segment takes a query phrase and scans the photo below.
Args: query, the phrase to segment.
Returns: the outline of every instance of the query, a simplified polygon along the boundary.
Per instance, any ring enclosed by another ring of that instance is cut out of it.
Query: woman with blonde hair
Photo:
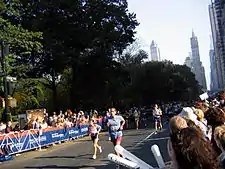
[[[193,106],[192,108],[194,112],[197,117],[196,125],[203,131],[203,133],[207,139],[211,140],[212,132],[212,128],[207,126],[207,121],[204,117],[204,112],[200,109],[195,109]]]
[[[214,139],[218,147],[222,152],[219,156],[219,161],[220,161],[222,166],[223,166],[224,169],[225,167],[225,125],[221,125],[223,126],[219,126],[215,128],[214,133]]]

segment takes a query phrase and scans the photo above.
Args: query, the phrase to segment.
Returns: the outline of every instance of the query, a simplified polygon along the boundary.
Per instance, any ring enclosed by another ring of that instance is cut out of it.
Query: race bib
[[[119,127],[117,126],[111,126],[110,129],[111,131],[116,132],[118,131]]]

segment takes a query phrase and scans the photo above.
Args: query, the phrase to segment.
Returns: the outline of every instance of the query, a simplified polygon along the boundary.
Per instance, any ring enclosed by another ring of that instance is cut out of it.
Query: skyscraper
[[[216,73],[217,77],[218,90],[224,89],[225,85],[225,49],[224,40],[225,27],[223,23],[224,23],[225,19],[225,1],[219,0],[215,0],[215,2],[211,2],[211,3],[209,6],[209,12],[211,28],[212,33],[213,47],[214,53],[212,58],[212,50],[210,56],[210,60],[212,59],[214,65],[211,65],[215,72],[213,73]]]
[[[210,90],[214,92],[219,90],[218,83],[217,73],[216,69],[215,65],[216,67],[215,53],[214,49],[210,49],[209,53],[210,59]]]
[[[191,53],[192,52],[189,52],[189,56],[187,57],[186,58],[184,64],[192,70],[192,63],[191,56],[192,58]]]
[[[203,90],[206,91],[207,91],[206,81],[205,74],[205,70],[200,59],[199,49],[198,40],[194,33],[194,31],[192,31],[192,37],[190,38],[191,48],[191,56],[192,66],[192,70],[195,75],[196,79],[202,87]]]
[[[161,61],[159,48],[158,47],[154,40],[153,40],[150,46],[151,57],[151,61]]]
[[[210,62],[210,90],[214,92],[218,91],[219,89],[220,91],[218,76],[218,69],[217,71],[218,66],[217,63],[218,65],[216,58],[216,54],[215,49],[213,43],[213,39],[211,35],[210,38],[210,48],[209,52]]]

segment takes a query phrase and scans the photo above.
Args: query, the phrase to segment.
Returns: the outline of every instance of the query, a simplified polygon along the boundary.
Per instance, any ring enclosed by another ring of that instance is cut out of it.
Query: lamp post
[[[2,66],[3,76],[4,90],[5,104],[5,108],[3,116],[3,120],[6,122],[8,122],[10,119],[10,114],[8,104],[8,96],[7,81],[7,77],[6,79],[7,75],[6,66],[6,61],[4,48],[5,46],[4,47],[4,42],[5,41],[1,40],[1,46],[2,64],[1,62]]]

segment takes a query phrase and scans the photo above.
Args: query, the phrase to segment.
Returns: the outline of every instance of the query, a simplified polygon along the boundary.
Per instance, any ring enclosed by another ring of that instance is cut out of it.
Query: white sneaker
[[[109,137],[109,141],[111,141],[111,137]]]
[[[96,159],[96,155],[93,155],[92,159],[93,157],[94,161]]]
[[[102,149],[100,145],[99,148],[99,152],[102,153]]]

